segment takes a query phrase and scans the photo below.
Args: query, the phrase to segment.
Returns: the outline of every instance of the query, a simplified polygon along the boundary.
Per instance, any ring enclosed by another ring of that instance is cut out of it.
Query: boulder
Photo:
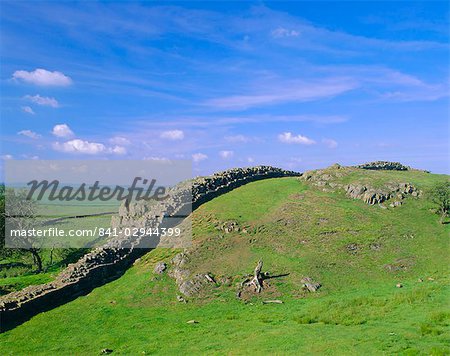
[[[237,222],[235,221],[228,221],[224,223],[223,223],[220,229],[226,233],[237,232],[239,232],[240,228]]]
[[[154,273],[159,274],[165,273],[164,272],[167,268],[167,264],[164,262],[160,262],[158,263],[157,263],[154,269]]]
[[[310,292],[316,292],[321,286],[321,284],[317,282],[313,281],[313,279],[309,277],[303,277],[301,281],[303,289],[305,289],[309,291]]]

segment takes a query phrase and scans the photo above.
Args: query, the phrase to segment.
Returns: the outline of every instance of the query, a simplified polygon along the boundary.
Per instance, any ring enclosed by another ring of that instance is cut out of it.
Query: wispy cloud
[[[353,79],[359,86],[361,92],[370,93],[373,100],[397,102],[418,101],[435,101],[449,96],[448,85],[448,78],[444,78],[443,83],[431,83],[426,81],[420,77],[387,67],[381,66],[366,65],[340,66],[329,65],[327,66],[315,66],[310,69],[321,75],[335,75],[346,76]]]
[[[43,97],[38,94],[33,96],[29,95],[26,95],[24,98],[38,105],[45,106],[49,106],[55,108],[59,107],[59,103],[58,102],[55,98],[51,97]]]
[[[358,85],[355,81],[348,78],[331,78],[331,79],[312,81],[279,81],[274,85],[266,85],[273,87],[262,93],[257,89],[251,93],[244,95],[234,95],[211,99],[203,104],[214,109],[227,110],[239,110],[282,103],[314,101],[320,99],[332,97],[349,91],[355,89]]]
[[[22,111],[28,114],[35,115],[35,113],[31,107],[29,106],[24,106],[20,109],[22,109]]]
[[[229,159],[233,157],[234,153],[233,151],[229,150],[224,150],[219,152],[219,156],[224,159]]]
[[[284,27],[279,27],[271,31],[271,33],[272,37],[276,38],[289,37],[298,37],[300,34],[300,32],[295,30],[283,28]]]
[[[337,141],[336,141],[332,139],[323,139],[322,142],[324,144],[329,148],[333,149],[337,147],[338,145]]]
[[[41,137],[41,135],[33,131],[29,130],[23,130],[16,133],[19,135],[25,136],[33,139],[37,139]]]
[[[228,136],[225,137],[226,142],[227,141],[233,143],[247,143],[253,140],[252,138],[241,134],[238,135]]]
[[[144,117],[132,118],[139,130],[143,128],[153,128],[173,126],[178,127],[197,127],[204,128],[225,126],[243,124],[280,123],[278,122],[289,123],[309,122],[322,125],[335,124],[343,123],[348,121],[350,117],[343,115],[288,115],[266,114],[239,115],[231,116],[213,116],[211,114],[203,116],[184,117],[182,120],[177,117],[166,117],[166,120],[161,120],[157,117]]]
[[[126,146],[130,144],[131,144],[130,140],[124,137],[118,136],[117,136],[110,138],[109,141],[112,145],[113,144],[119,145]]]
[[[193,155],[192,153],[192,158],[195,163],[197,163],[207,159],[209,157],[205,154],[201,153],[194,153]]]
[[[170,159],[166,157],[156,156],[147,156],[149,157],[144,157],[143,160],[155,161],[164,162],[170,162]]]
[[[182,140],[184,137],[184,132],[181,130],[168,130],[170,131],[165,131],[161,133],[160,137],[163,139],[174,140]]]
[[[53,72],[43,69],[39,68],[32,71],[18,70],[13,73],[13,79],[27,83],[36,85],[41,86],[67,86],[72,84],[72,79],[69,77],[58,71],[53,71]]]

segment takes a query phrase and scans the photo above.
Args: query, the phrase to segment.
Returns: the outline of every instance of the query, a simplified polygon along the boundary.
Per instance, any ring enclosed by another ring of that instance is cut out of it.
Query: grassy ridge
[[[430,212],[431,205],[424,199],[407,198],[402,207],[385,210],[346,198],[342,193],[322,192],[294,178],[283,178],[256,182],[243,186],[200,207],[193,215],[194,249],[187,267],[193,272],[211,272],[217,279],[229,277],[232,283],[213,288],[202,297],[190,299],[187,305],[176,300],[177,291],[174,281],[167,276],[155,276],[152,271],[156,261],[168,261],[178,251],[159,248],[151,252],[119,279],[95,290],[87,296],[36,317],[21,326],[0,336],[2,354],[56,353],[61,354],[98,354],[102,348],[109,348],[120,354],[229,353],[296,353],[300,352],[334,354],[444,354],[449,353],[448,272],[449,225],[438,224],[438,217]],[[251,272],[260,257],[264,260],[264,270],[276,274],[290,273],[284,277],[270,280],[271,287],[244,303],[235,298],[235,284],[241,280],[243,274]],[[423,188],[447,177],[414,172],[377,172],[378,179],[392,180],[394,174]],[[311,276],[324,285],[315,295],[301,292],[301,276]],[[225,234],[216,228],[229,219],[235,221],[248,231]],[[260,301],[274,298],[283,299],[283,305],[263,305]],[[198,324],[185,324],[190,319],[199,320]],[[395,288],[396,283],[401,283],[404,288]]]

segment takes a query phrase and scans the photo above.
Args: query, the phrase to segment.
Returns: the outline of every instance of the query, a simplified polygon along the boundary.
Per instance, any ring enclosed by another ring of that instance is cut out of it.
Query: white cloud
[[[230,136],[225,137],[225,140],[229,141],[227,142],[240,143],[246,143],[252,140],[248,137],[243,135],[239,134],[240,135]]]
[[[132,142],[126,138],[120,136],[116,136],[109,139],[109,141],[111,144],[120,145],[128,145]]]
[[[73,136],[74,134],[73,132],[67,124],[58,124],[53,127],[52,134],[58,137],[62,137],[63,138]]]
[[[9,154],[4,154],[6,155],[2,155],[1,158],[5,160],[9,160],[13,159],[13,156]]]
[[[295,136],[290,132],[285,132],[283,133],[278,135],[278,138],[281,142],[289,144],[300,144],[309,145],[317,143],[313,140],[305,136],[300,135],[300,134]]]
[[[160,137],[164,139],[175,140],[182,140],[184,137],[184,132],[180,130],[171,130],[167,131],[163,131],[160,136]]]
[[[38,69],[29,72],[24,70],[18,70],[13,73],[13,78],[27,83],[42,86],[67,86],[72,84],[72,79],[69,77],[58,71],[53,71],[53,72],[43,69],[38,68]]]
[[[38,105],[45,106],[49,106],[55,108],[59,107],[59,103],[58,102],[55,98],[49,97],[43,97],[38,94],[33,96],[29,95],[26,95],[24,98]]]
[[[253,163],[254,162],[254,158],[252,157],[248,157],[247,160],[248,163]]]
[[[234,152],[232,151],[224,150],[219,152],[220,157],[224,158],[222,159],[227,159],[231,158],[234,154]]]
[[[41,137],[41,135],[37,134],[37,133],[30,130],[22,130],[17,133],[18,135],[22,135],[33,139],[37,139]]]
[[[195,163],[196,161],[196,163],[207,159],[209,157],[205,154],[201,153],[196,153],[192,155],[192,158]]]
[[[110,152],[114,154],[121,155],[123,155],[127,153],[127,151],[125,147],[116,145],[117,146],[113,146],[115,147],[110,148]]]
[[[29,106],[25,106],[21,108],[23,112],[34,115],[35,113],[31,107]]]
[[[271,33],[272,37],[276,38],[289,37],[298,37],[300,34],[300,32],[295,30],[290,30],[282,27],[278,27],[278,28],[272,31]]]
[[[63,143],[56,142],[53,144],[53,148],[58,151],[70,153],[77,153],[90,154],[94,155],[96,154],[103,153],[107,150],[104,144],[94,142],[90,142],[78,139],[74,139]]]
[[[332,139],[323,139],[322,142],[323,143],[329,148],[333,149],[337,147],[338,145],[337,141],[336,141]]]

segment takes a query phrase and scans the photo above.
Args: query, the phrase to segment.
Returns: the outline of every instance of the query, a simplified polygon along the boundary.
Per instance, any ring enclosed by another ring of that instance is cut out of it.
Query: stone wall
[[[391,170],[404,171],[411,170],[411,167],[407,166],[404,165],[398,162],[380,161],[376,161],[374,162],[366,163],[361,165],[355,166],[358,168],[370,170]]]
[[[139,248],[146,244],[145,237],[118,236],[101,247],[97,248],[85,255],[77,262],[70,265],[64,270],[50,283],[24,288],[23,290],[0,297],[0,326],[2,330],[10,329],[37,314],[51,309],[88,293],[93,289],[119,277],[130,267],[135,260],[144,254],[149,252],[149,248]],[[169,218],[176,216],[183,218],[202,204],[247,183],[263,179],[290,176],[301,176],[301,173],[289,171],[267,166],[260,167],[232,169],[206,177],[200,177],[181,183],[169,191],[170,198],[158,203],[149,204],[140,202],[129,204],[124,204],[120,207],[119,214],[112,219],[112,226],[120,228],[127,227],[161,227],[168,223]]]

